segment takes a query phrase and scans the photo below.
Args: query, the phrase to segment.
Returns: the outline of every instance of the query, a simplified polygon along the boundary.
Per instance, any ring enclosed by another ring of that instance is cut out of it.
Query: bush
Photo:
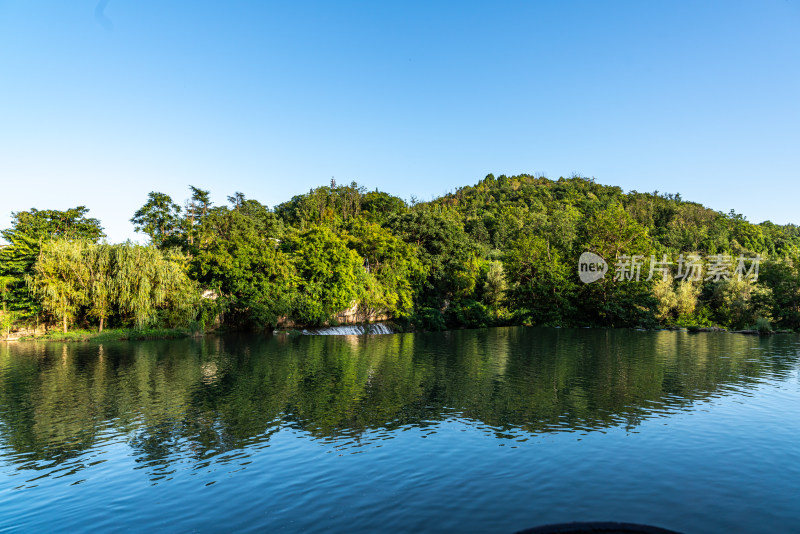
[[[709,308],[703,307],[691,313],[679,315],[674,324],[680,327],[709,327],[714,326],[714,322],[711,320]]]
[[[456,302],[447,309],[446,314],[447,324],[451,326],[462,326],[470,328],[480,328],[488,326],[492,323],[491,318],[486,307],[482,304],[476,301],[469,299]]]
[[[763,334],[767,334],[773,331],[770,321],[767,319],[762,317],[758,317],[756,321],[756,329],[759,333]]]
[[[445,319],[440,311],[434,308],[429,308],[423,307],[416,312],[412,318],[412,323],[416,329],[431,331],[440,331],[446,329]]]

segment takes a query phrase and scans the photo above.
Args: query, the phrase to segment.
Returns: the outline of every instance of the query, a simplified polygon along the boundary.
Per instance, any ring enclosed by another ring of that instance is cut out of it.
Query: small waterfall
[[[387,325],[382,323],[364,325],[354,325],[334,326],[304,329],[302,333],[306,335],[353,335],[376,334],[391,334],[395,332]]]

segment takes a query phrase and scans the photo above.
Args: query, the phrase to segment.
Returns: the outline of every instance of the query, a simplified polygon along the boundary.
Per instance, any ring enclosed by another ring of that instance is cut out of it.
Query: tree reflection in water
[[[98,461],[91,452],[112,441],[126,443],[140,468],[146,468],[154,482],[168,477],[178,463],[188,463],[196,468],[248,455],[248,448],[269,446],[270,437],[281,430],[293,430],[340,449],[392,438],[401,428],[433,428],[445,421],[456,420],[479,427],[500,439],[522,439],[545,432],[590,432],[618,426],[633,431],[643,420],[669,414],[711,397],[745,391],[764,378],[780,378],[792,370],[797,358],[794,336],[759,338],[734,335],[515,327],[442,333],[371,336],[268,337],[229,336],[198,339],[105,344],[8,344],[0,347],[0,444],[5,458],[19,468],[46,471],[45,476],[80,470]]]

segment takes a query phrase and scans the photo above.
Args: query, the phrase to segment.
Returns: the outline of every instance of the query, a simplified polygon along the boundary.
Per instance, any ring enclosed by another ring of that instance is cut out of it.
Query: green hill
[[[538,324],[558,326],[699,326],[800,328],[800,230],[796,225],[752,224],[739,214],[717,212],[673,194],[628,192],[578,176],[553,180],[528,175],[489,177],[428,202],[406,201],[381,191],[369,191],[355,183],[315,188],[271,209],[237,192],[226,206],[212,206],[207,191],[194,187],[184,210],[162,193],[153,192],[132,220],[169,262],[179,262],[194,290],[180,281],[182,298],[150,298],[146,315],[110,294],[106,320],[113,326],[183,326],[188,320],[206,328],[222,317],[226,326],[263,328],[284,324],[317,324],[356,319],[365,321],[388,316],[404,328],[429,330],[511,324]],[[64,212],[30,210],[13,214],[14,225],[2,233],[9,245],[0,251],[4,307],[21,323],[37,320],[90,326],[98,322],[91,289],[85,280],[70,280],[67,274],[53,287],[75,302],[59,311],[40,289],[47,274],[38,265],[49,265],[56,251],[76,263],[71,272],[82,272],[103,232],[97,221],[87,218],[83,207]],[[609,271],[598,280],[584,284],[579,277],[579,258],[588,251],[606,260]],[[67,254],[64,241],[73,242],[76,252]],[[215,298],[186,297],[203,292]],[[119,250],[114,257],[130,257]]]

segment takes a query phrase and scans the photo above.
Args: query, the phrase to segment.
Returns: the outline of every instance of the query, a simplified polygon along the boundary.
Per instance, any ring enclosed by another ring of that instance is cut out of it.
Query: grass
[[[107,329],[102,332],[98,332],[94,330],[73,330],[66,333],[60,332],[51,332],[42,336],[35,337],[31,336],[20,338],[25,341],[35,340],[40,341],[79,342],[104,342],[124,340],[172,339],[189,337],[196,334],[188,329],[154,328],[146,328],[144,329]]]

